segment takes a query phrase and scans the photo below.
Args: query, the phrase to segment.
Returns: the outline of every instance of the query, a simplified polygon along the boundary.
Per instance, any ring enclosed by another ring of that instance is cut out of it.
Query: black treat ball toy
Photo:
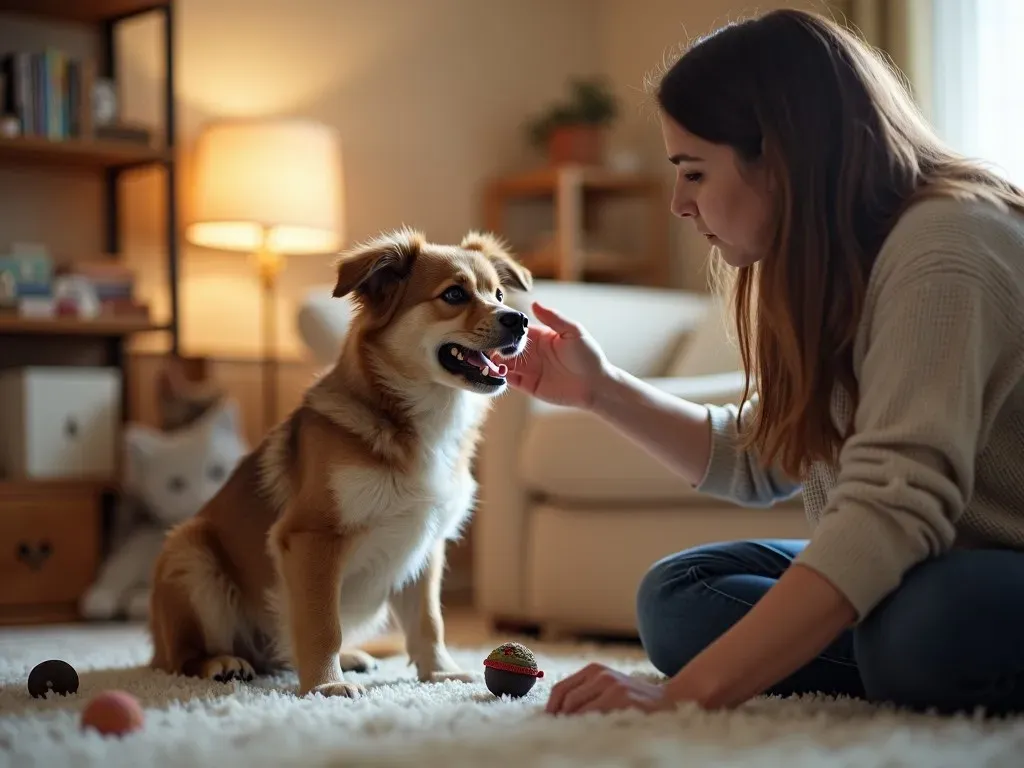
[[[519,643],[509,642],[501,645],[492,651],[484,662],[485,670],[485,683],[489,691],[496,696],[508,695],[515,698],[525,696],[533,687],[538,679],[543,677],[543,671],[538,669],[534,655],[529,649]]]
[[[28,679],[28,690],[34,698],[44,698],[50,693],[64,695],[73,694],[78,691],[79,679],[77,672],[70,664],[61,660],[47,660],[35,666],[30,673]]]

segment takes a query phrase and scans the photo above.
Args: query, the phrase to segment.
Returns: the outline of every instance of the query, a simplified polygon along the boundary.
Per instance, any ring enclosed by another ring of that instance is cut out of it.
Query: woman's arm
[[[612,368],[595,389],[592,411],[661,460],[693,485],[697,485],[704,476],[711,452],[711,437],[708,408],[674,396],[617,368]]]
[[[793,495],[801,487],[770,468],[762,467],[756,453],[738,449],[739,424],[756,404],[756,399],[745,404],[743,408],[700,405],[672,395],[620,369],[612,368],[595,387],[592,411],[681,475],[700,491],[748,506],[767,506]]]

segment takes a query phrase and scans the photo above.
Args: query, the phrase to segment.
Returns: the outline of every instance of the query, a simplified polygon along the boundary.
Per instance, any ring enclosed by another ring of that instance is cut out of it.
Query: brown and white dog
[[[335,298],[352,294],[353,319],[337,363],[309,388],[297,409],[265,437],[200,513],[169,533],[155,567],[150,616],[154,655],[150,666],[167,672],[224,680],[292,668],[298,673],[299,693],[357,697],[364,689],[343,674],[372,667],[375,660],[355,647],[378,633],[392,612],[404,632],[408,654],[420,680],[473,679],[455,664],[445,646],[440,595],[446,540],[457,537],[470,513],[477,488],[469,470],[482,422],[494,397],[506,390],[505,365],[496,361],[520,355],[526,346],[527,316],[503,304],[504,291],[531,289],[532,277],[491,234],[470,233],[459,246],[431,244],[418,232],[403,229],[354,248],[338,261]]]

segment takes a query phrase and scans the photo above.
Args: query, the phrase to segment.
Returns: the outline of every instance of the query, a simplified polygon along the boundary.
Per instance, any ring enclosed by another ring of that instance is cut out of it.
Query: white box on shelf
[[[118,368],[59,366],[11,368],[0,372],[0,474],[8,479],[114,478],[118,463],[118,436],[120,431],[122,390],[121,374]]]

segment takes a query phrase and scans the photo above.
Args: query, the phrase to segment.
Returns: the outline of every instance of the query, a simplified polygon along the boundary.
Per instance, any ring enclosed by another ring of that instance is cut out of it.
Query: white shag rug
[[[481,672],[479,684],[418,685],[403,656],[384,660],[375,672],[356,676],[370,687],[361,701],[295,697],[293,678],[224,684],[169,677],[145,670],[150,644],[140,628],[116,626],[103,628],[62,628],[0,631],[0,765],[7,767],[148,766],[399,766],[571,767],[629,766],[767,766],[845,768],[916,766],[931,768],[985,768],[1024,765],[1024,720],[986,721],[979,718],[944,718],[896,713],[849,700],[760,698],[735,711],[709,713],[690,706],[669,714],[649,715],[627,712],[606,716],[550,717],[542,709],[551,685],[593,659],[636,674],[654,674],[639,652],[616,647],[553,646],[528,641],[546,675],[524,700],[495,699],[482,683],[482,660],[504,637],[485,647],[453,648],[453,654],[467,669]],[[145,728],[120,740],[79,729],[79,713],[91,695],[106,689],[123,689],[139,698],[146,710]],[[65,659],[81,675],[78,694],[66,698],[34,699],[27,693],[27,676],[34,665],[51,657]]]

